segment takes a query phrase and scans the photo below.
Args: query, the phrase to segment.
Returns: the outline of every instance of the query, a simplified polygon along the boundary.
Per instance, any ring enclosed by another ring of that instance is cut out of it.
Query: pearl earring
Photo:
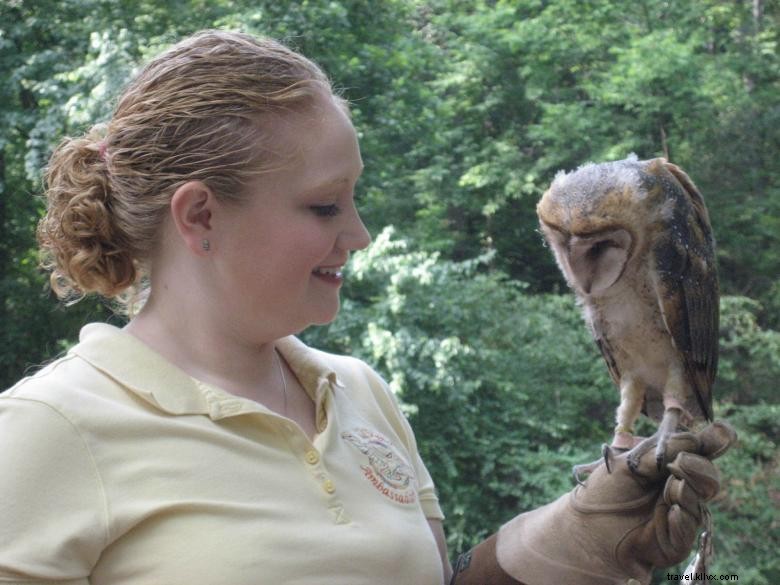
[[[202,242],[202,249],[205,251],[209,251],[210,249],[210,243],[208,239],[203,239]]]

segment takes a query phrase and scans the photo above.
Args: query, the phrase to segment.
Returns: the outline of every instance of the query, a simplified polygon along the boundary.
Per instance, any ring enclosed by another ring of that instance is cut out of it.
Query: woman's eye
[[[332,204],[331,205],[311,206],[311,208],[317,216],[322,217],[333,217],[339,214],[341,210],[338,205]]]

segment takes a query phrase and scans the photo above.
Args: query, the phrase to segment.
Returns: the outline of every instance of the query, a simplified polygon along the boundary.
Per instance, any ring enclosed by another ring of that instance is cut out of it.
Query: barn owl
[[[628,456],[628,465],[635,473],[640,456],[654,448],[658,467],[662,467],[668,438],[680,425],[687,426],[699,420],[712,420],[711,390],[717,368],[718,346],[719,297],[712,231],[702,195],[684,171],[662,158],[641,162],[633,155],[625,160],[600,164],[587,164],[568,174],[560,171],[537,205],[542,232],[560,268],[582,307],[584,318],[621,395],[611,447],[604,445],[603,457],[609,470],[612,451],[632,449]],[[644,440],[633,435],[633,426],[641,412],[660,423],[656,434]],[[594,468],[600,461],[574,467],[575,477]]]

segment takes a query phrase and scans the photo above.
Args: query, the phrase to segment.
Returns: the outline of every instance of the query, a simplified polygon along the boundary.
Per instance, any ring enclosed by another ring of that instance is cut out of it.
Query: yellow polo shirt
[[[69,353],[0,395],[0,583],[54,583],[70,585],[442,585],[441,559],[425,518],[442,518],[430,475],[419,457],[413,433],[383,380],[361,360],[314,351],[292,336],[276,345],[316,404],[317,434],[312,443],[294,422],[250,400],[235,396],[191,378],[134,337],[108,324],[89,324],[81,330],[80,342]]]

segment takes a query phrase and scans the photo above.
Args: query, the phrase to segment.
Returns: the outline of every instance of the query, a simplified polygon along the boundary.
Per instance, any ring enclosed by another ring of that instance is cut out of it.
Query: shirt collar
[[[134,336],[112,325],[101,323],[91,323],[81,329],[78,344],[70,350],[138,396],[163,411],[173,415],[204,414],[216,419],[251,411],[270,412],[266,407],[253,401],[232,395],[220,389],[195,379],[160,355]],[[334,371],[317,351],[310,348],[292,335],[276,341],[276,347],[316,404],[318,414],[321,410],[326,392],[329,388],[341,386]]]

